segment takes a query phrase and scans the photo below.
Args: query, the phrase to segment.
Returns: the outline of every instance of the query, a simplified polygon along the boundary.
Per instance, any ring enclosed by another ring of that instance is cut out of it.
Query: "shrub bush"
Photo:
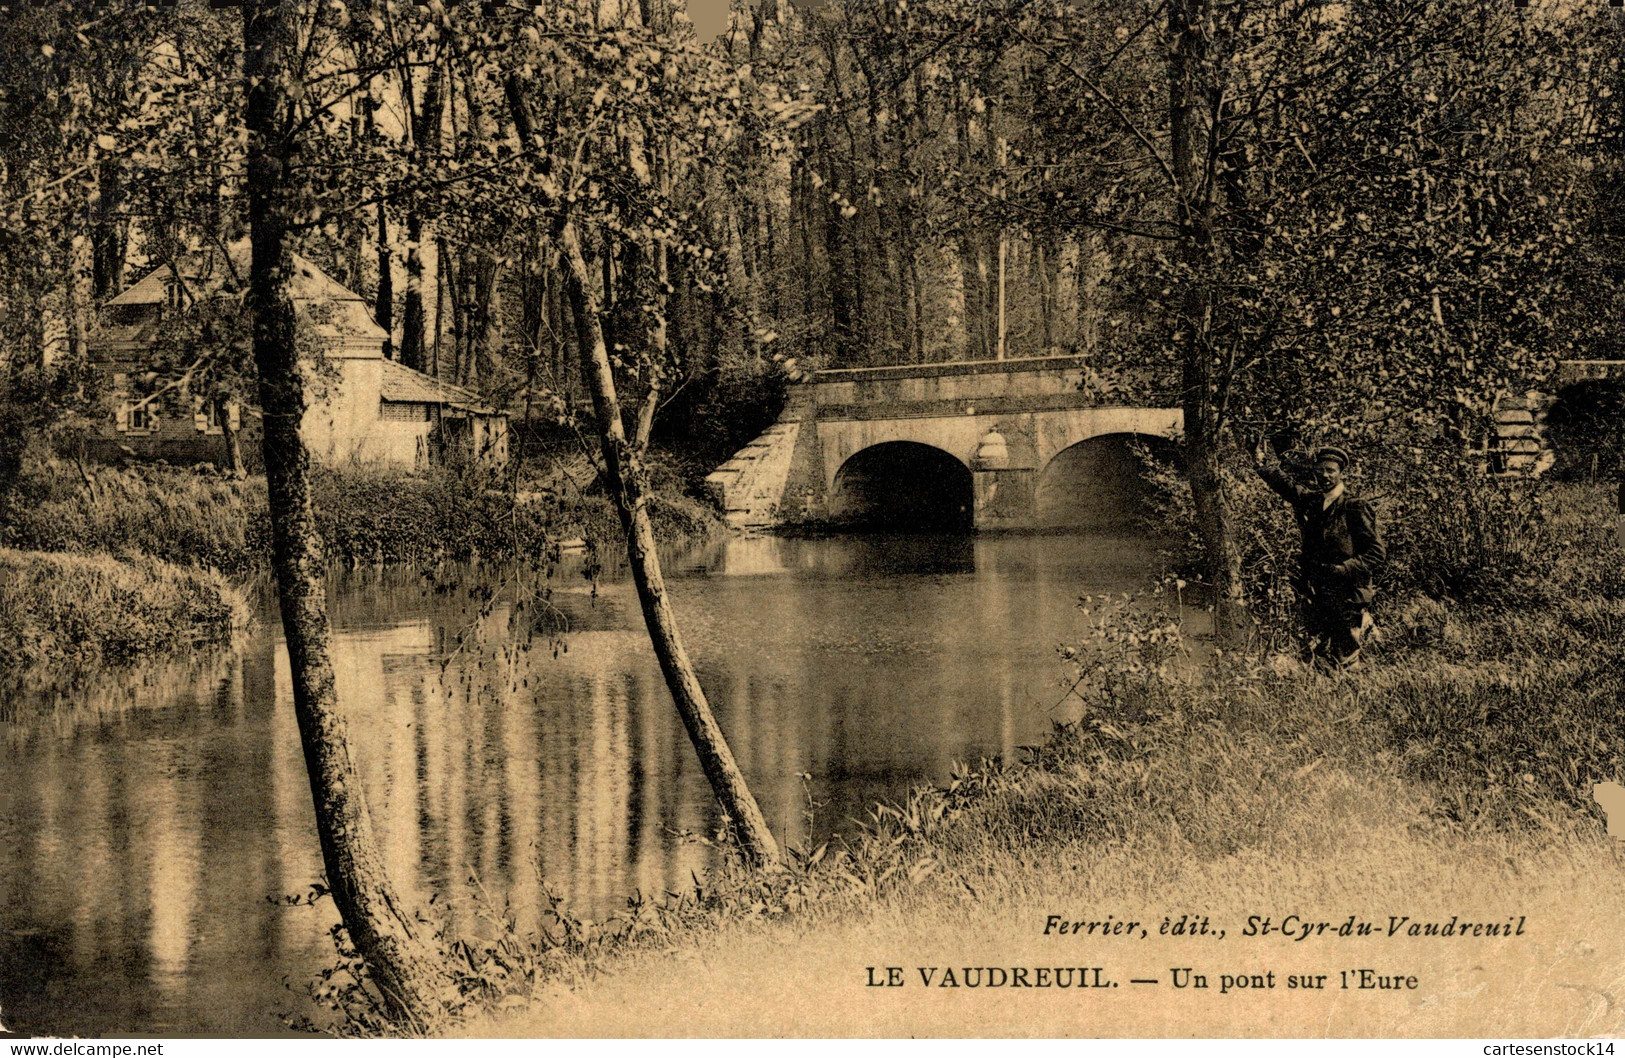
[[[1599,535],[1606,528],[1600,515],[1564,530],[1555,508],[1580,504],[1589,511],[1597,502],[1574,487],[1526,477],[1495,477],[1465,459],[1456,447],[1396,447],[1356,467],[1349,479],[1350,491],[1372,502],[1388,555],[1388,566],[1378,583],[1379,606],[1419,593],[1433,598],[1491,604],[1539,605],[1551,600],[1564,583],[1557,556],[1565,551],[1563,544],[1578,535]],[[1244,598],[1267,637],[1297,627],[1296,598],[1290,583],[1298,563],[1299,536],[1289,509],[1245,463],[1235,457],[1221,469],[1241,556]],[[1200,567],[1200,542],[1195,529],[1188,484],[1170,465],[1146,457],[1146,474],[1154,489],[1157,519],[1174,530],[1173,566],[1193,576]],[[1609,570],[1569,568],[1567,576],[1588,575],[1596,588],[1609,579]]]
[[[1385,580],[1397,594],[1415,590],[1431,597],[1488,603],[1544,601],[1557,552],[1547,505],[1554,485],[1547,481],[1516,476],[1496,477],[1463,460],[1454,450],[1416,447],[1387,460],[1380,470],[1382,487],[1375,495],[1382,530],[1389,549],[1389,570]]]

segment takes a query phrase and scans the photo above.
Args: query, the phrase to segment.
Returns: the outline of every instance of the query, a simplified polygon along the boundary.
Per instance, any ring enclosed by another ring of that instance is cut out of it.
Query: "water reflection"
[[[36,686],[12,696],[0,721],[8,780],[0,791],[0,1001],[13,1028],[58,1033],[140,1032],[269,1033],[281,1029],[275,1008],[308,1013],[296,991],[330,956],[331,905],[293,906],[280,899],[319,879],[320,863],[292,708],[288,666],[269,613],[244,649],[90,681],[70,692]],[[413,900],[447,907],[457,929],[479,929],[469,879],[531,926],[550,891],[594,918],[619,907],[628,894],[684,890],[705,866],[717,814],[651,653],[629,585],[573,577],[407,570],[337,575],[333,587],[337,681],[391,875]],[[819,540],[739,539],[673,566],[670,584],[700,676],[771,826],[789,844],[848,828],[873,800],[946,775],[954,760],[1012,752],[1045,736],[1062,692],[1053,646],[1076,638],[1078,595],[1135,586],[1151,565],[1144,542],[1130,537],[894,537]],[[824,807],[808,833],[801,772]]]

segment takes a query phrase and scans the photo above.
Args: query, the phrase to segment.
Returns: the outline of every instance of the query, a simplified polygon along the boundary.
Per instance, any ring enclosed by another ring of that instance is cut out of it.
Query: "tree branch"
[[[1171,187],[1178,193],[1183,193],[1170,165],[1139,125],[1130,118],[1120,105],[1093,80],[1070,63],[1060,57],[1051,49],[1039,43],[1019,27],[1013,27],[1012,31],[1048,57],[1062,69],[1084,84],[1087,90],[1101,100],[1130,134],[1138,140],[1150,155]]]

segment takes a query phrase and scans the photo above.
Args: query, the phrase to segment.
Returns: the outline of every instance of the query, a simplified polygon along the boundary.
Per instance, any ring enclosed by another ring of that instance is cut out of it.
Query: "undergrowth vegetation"
[[[145,556],[122,561],[107,555],[70,555],[0,550],[0,667],[42,662],[121,661],[155,651],[208,643],[223,643],[248,625],[250,611],[244,594],[216,571],[185,568]]]
[[[516,491],[511,477],[445,470],[409,474],[380,468],[319,469],[315,475],[314,506],[330,560],[356,564],[555,556],[559,542],[577,538],[613,552],[622,532],[609,499],[591,486],[577,488],[555,478],[527,477]],[[242,572],[266,566],[271,543],[264,478],[236,479],[207,467],[181,468],[158,464],[74,467],[47,461],[24,471],[0,516],[0,545],[24,549],[73,553],[138,552],[172,562]],[[651,515],[659,538],[674,542],[704,539],[720,525],[712,511],[668,484],[651,497]]]

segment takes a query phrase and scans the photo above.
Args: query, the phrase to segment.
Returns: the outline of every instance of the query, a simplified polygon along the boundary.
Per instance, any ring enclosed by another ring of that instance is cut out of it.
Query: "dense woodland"
[[[1216,461],[1230,429],[1391,445],[1412,428],[1470,435],[1497,395],[1544,383],[1559,358],[1610,358],[1616,340],[1620,25],[1606,6],[1525,7],[1489,0],[1445,4],[953,2],[740,3],[721,38],[702,42],[671,0],[545,5],[356,2],[298,4],[297,153],[288,170],[294,247],[371,301],[401,363],[480,389],[530,423],[568,418],[587,404],[560,219],[568,219],[627,406],[628,433],[674,438],[701,463],[722,459],[774,416],[784,383],[803,369],[1077,352],[1094,357],[1101,398],[1180,402],[1187,412],[1187,462],[1209,545],[1227,551]],[[199,3],[133,9],[68,1],[11,7],[0,39],[0,352],[6,364],[8,443],[82,422],[71,398],[100,303],[152,267],[247,234],[248,170],[240,15]],[[253,385],[240,319],[199,309],[175,324],[151,385],[229,395]]]
[[[598,434],[601,475],[619,511],[655,648],[710,778],[754,863],[779,855],[709,716],[665,599],[645,503],[651,442],[719,460],[773,417],[785,383],[810,368],[1084,353],[1101,401],[1177,403],[1184,410],[1183,475],[1221,630],[1243,594],[1243,544],[1224,463],[1247,440],[1354,442],[1384,472],[1422,482],[1409,502],[1427,504],[1429,482],[1461,473],[1497,397],[1545,384],[1558,360],[1616,357],[1624,216],[1619,98],[1624,21],[1604,3],[1522,6],[1498,0],[1323,3],[1316,0],[831,0],[806,10],[779,0],[742,2],[719,40],[701,42],[672,0],[529,4],[383,0],[247,0],[236,10],[192,0],[148,8],[59,0],[0,12],[0,502],[26,460],[105,416],[85,360],[102,302],[149,269],[248,238],[252,265],[216,298],[176,309],[147,384],[154,400],[185,390],[249,400],[261,409],[277,578],[330,884],[350,932],[392,1010],[408,1023],[435,1013],[441,972],[381,873],[334,701],[308,461],[297,432],[311,358],[284,287],[293,250],[369,299],[400,363],[476,388],[526,422],[579,423]]]

